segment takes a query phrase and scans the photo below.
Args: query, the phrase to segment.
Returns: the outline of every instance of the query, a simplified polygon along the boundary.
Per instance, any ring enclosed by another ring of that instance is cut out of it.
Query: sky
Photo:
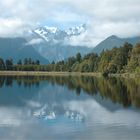
[[[140,0],[1,0],[0,9],[0,37],[7,37],[20,36],[24,34],[29,30],[37,27],[46,25],[51,26],[56,26],[63,29],[82,24],[87,24],[87,32],[76,38],[71,38],[71,42],[77,44],[79,43],[93,47],[99,43],[102,40],[111,35],[116,35],[120,37],[129,37],[140,36]]]

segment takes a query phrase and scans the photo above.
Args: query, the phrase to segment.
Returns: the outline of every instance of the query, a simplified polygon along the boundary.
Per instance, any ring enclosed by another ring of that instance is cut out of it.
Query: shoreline
[[[84,73],[80,72],[50,72],[34,71],[0,71],[0,76],[91,76],[102,77],[102,73],[86,72],[82,72]],[[140,74],[136,73],[124,73],[120,74],[109,74],[108,77],[115,77],[130,78],[140,78]]]
[[[116,77],[125,78],[140,78],[140,73],[122,73],[120,74],[109,74],[109,77],[115,77],[118,78]]]
[[[0,76],[102,76],[102,74],[100,73],[88,73],[74,72],[48,72],[34,71],[0,71]]]

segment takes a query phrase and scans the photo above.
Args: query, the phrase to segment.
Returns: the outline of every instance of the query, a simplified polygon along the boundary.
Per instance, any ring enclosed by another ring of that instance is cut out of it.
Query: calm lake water
[[[106,79],[102,78],[86,77],[65,77],[54,77],[51,76],[47,77],[0,77],[0,140],[140,140],[140,79],[122,79],[110,78]]]

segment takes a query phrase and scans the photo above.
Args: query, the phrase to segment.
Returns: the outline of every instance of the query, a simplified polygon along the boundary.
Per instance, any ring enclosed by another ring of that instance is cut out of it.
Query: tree
[[[40,61],[38,60],[36,60],[35,64],[38,65],[40,65]]]
[[[22,65],[22,60],[20,59],[17,63],[17,65]]]
[[[0,70],[5,70],[5,64],[3,59],[1,57],[0,59]]]
[[[7,59],[6,62],[6,70],[13,70],[13,60],[11,59]]]
[[[111,62],[117,66],[117,71],[118,73],[121,72],[122,69],[128,64],[128,60],[129,60],[132,49],[132,45],[128,43],[125,43],[122,48],[121,46],[118,50],[117,48],[116,55],[113,56],[113,61]]]
[[[72,70],[73,65],[76,63],[76,58],[74,57],[69,57],[65,65],[65,70],[69,71],[73,71]]]
[[[24,60],[24,65],[28,65],[28,59],[26,57]]]
[[[77,53],[76,56],[76,60],[79,62],[81,62],[81,58],[82,58],[80,53]]]
[[[54,62],[53,60],[51,64],[55,64],[55,60]]]
[[[136,44],[136,46],[132,49],[132,53],[131,53],[127,68],[128,71],[133,72],[140,67],[140,43]]]
[[[32,63],[32,59],[30,57],[28,60],[28,64],[31,65]]]

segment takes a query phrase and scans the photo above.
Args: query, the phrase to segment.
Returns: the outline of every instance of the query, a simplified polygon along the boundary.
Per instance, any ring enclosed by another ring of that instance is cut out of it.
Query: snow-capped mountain
[[[44,39],[44,40],[48,42],[55,41],[64,41],[66,37],[67,38],[74,36],[77,36],[85,32],[86,30],[86,25],[84,24],[85,25],[81,25],[76,27],[72,27],[66,30],[62,30],[56,27],[49,27],[47,26],[36,28],[33,32],[36,34],[40,37]]]
[[[64,31],[62,31],[55,27],[51,27],[43,26],[45,27],[40,27],[34,30],[33,32],[35,33],[40,37],[46,41],[49,42],[57,40],[59,40],[59,41],[64,39],[67,35]]]
[[[32,38],[30,39],[34,40],[30,42],[39,42],[38,44],[34,44],[34,48],[44,57],[48,59],[50,62],[53,61],[58,61],[66,59],[69,57],[75,56],[79,51],[82,55],[83,55],[91,51],[93,49],[88,48],[85,46],[75,46],[71,45],[70,40],[71,37],[77,37],[81,35],[86,32],[86,25],[84,24],[76,27],[72,27],[65,30],[60,29],[56,27],[50,27],[46,26],[37,28],[36,29],[32,31]],[[39,40],[41,39],[42,41]]]

